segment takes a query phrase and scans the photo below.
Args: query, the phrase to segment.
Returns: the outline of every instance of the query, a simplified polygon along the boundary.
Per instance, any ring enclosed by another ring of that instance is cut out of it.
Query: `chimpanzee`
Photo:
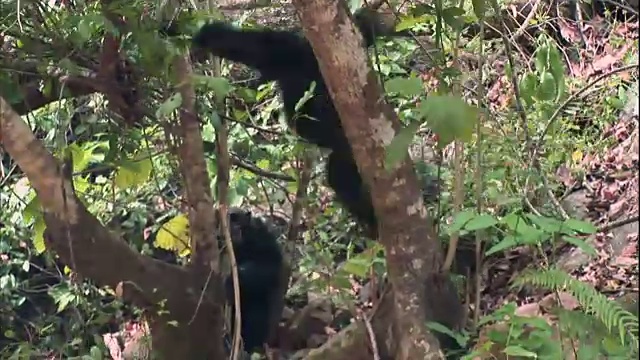
[[[338,199],[355,216],[359,223],[370,229],[377,229],[371,198],[368,190],[363,182],[355,163],[351,148],[343,131],[340,120],[320,71],[313,49],[305,38],[299,34],[291,31],[267,29],[240,29],[223,22],[212,22],[205,25],[193,36],[192,43],[196,51],[207,51],[216,56],[241,63],[259,70],[264,79],[276,81],[280,87],[284,104],[284,110],[289,124],[299,136],[318,146],[332,150],[326,166],[329,184],[335,191]],[[377,35],[391,35],[404,36],[404,33],[394,33],[384,21],[381,15],[370,9],[364,8],[355,13],[354,20],[364,39],[364,44],[367,48],[373,44]],[[306,91],[310,90],[315,82],[313,96],[296,111],[296,105],[303,97]],[[170,35],[178,35],[177,25],[173,24],[163,29],[163,33]]]
[[[258,70],[264,79],[276,81],[281,89],[285,112],[289,126],[300,136],[311,143],[331,150],[326,167],[328,182],[335,192],[337,197],[366,229],[374,234],[377,226],[370,193],[363,181],[356,166],[352,150],[342,128],[338,113],[331,99],[311,46],[302,35],[289,31],[268,29],[240,29],[222,22],[212,22],[200,28],[191,41],[195,51],[207,51],[215,56],[242,63]],[[266,336],[268,322],[265,322],[267,305],[262,302],[272,293],[266,283],[275,284],[275,271],[280,265],[279,249],[259,231],[246,230],[241,233],[252,233],[236,253],[240,271],[241,294],[247,293],[241,300],[243,319],[242,330],[247,349],[258,346]],[[368,47],[373,44],[376,35],[392,35],[369,10],[354,14],[354,21],[363,35],[364,45]],[[448,336],[438,334],[443,348],[457,347]],[[311,88],[314,83],[312,96],[296,111],[297,104]],[[448,327],[455,327],[458,320],[453,315],[441,322]],[[166,34],[171,36],[179,34],[174,24],[162,30]],[[236,219],[245,219],[239,223],[251,223],[249,215],[237,215]],[[227,279],[227,289],[230,283]],[[449,316],[443,313],[438,315]]]
[[[267,340],[270,328],[271,315],[275,308],[275,303],[282,294],[280,291],[282,283],[283,256],[275,235],[265,222],[261,219],[252,215],[251,211],[234,208],[229,210],[229,224],[235,258],[236,258],[240,292],[241,330],[245,351],[250,352],[260,349]],[[229,304],[234,305],[234,291],[232,278],[230,274],[225,280],[225,290]],[[224,245],[224,238],[220,236],[220,242]]]
[[[228,214],[228,223],[239,276],[240,298],[240,308],[242,316],[241,333],[244,343],[244,349],[249,352],[258,350],[268,339],[272,315],[278,300],[277,296],[283,294],[279,292],[281,281],[281,274],[283,266],[283,257],[275,232],[270,228],[271,223],[267,223],[247,210],[236,208],[230,208]],[[154,244],[158,231],[149,234],[145,242],[150,245],[150,256],[157,260],[172,264],[179,264],[180,260],[174,251],[159,248]],[[233,307],[234,303],[233,281],[230,274],[223,280],[228,303]],[[218,242],[221,249],[221,255],[226,257],[225,241],[223,236],[219,233]],[[127,311],[127,316],[132,315],[133,311]],[[226,345],[230,344],[230,339],[226,338]],[[148,219],[146,225],[152,221]]]
[[[272,312],[276,310],[274,305],[280,295],[281,275],[283,265],[283,257],[276,235],[269,226],[260,218],[255,216],[248,210],[237,208],[231,208],[228,212],[228,221],[230,233],[237,265],[240,294],[240,308],[242,317],[241,332],[245,351],[250,352],[259,350],[268,339]],[[153,246],[151,256],[156,259],[167,263],[178,264],[177,255],[172,251],[161,249]],[[234,311],[234,292],[232,275],[230,271],[224,280],[225,291],[228,302]],[[221,255],[226,256],[225,242],[223,234],[219,234],[218,243],[221,249]],[[147,240],[152,245],[157,233],[152,233]],[[230,344],[230,339],[226,338],[226,344]],[[234,316],[232,311],[232,321]]]

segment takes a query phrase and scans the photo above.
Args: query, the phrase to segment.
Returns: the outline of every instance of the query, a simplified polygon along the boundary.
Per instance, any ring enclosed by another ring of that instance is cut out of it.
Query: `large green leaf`
[[[438,136],[438,146],[442,148],[456,139],[466,142],[470,140],[473,134],[478,116],[478,109],[474,106],[467,104],[463,99],[458,96],[448,95],[429,95],[425,101],[419,107],[419,111],[421,116],[426,119],[429,126]]]

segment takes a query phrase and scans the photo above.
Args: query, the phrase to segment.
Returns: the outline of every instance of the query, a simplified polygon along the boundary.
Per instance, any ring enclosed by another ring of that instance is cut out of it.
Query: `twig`
[[[477,213],[481,215],[483,208],[483,189],[484,169],[482,165],[483,143],[483,134],[482,130],[485,111],[481,111],[477,120],[476,129],[477,142],[476,151],[476,166],[475,170],[476,202]],[[482,243],[485,237],[485,231],[480,230],[475,233],[475,252],[476,270],[474,276],[474,302],[473,323],[476,327],[480,319],[481,286],[482,277],[481,270],[483,257],[482,250]],[[477,95],[478,102],[481,103],[485,95],[484,79],[485,51],[486,44],[484,38],[485,27],[484,26],[484,18],[485,14],[483,13],[480,20],[480,49],[478,69],[478,75],[479,83]],[[470,269],[468,269],[467,284],[468,289],[470,286]],[[466,304],[470,304],[470,291],[466,292],[467,299]]]
[[[581,3],[580,1],[573,1],[574,10],[576,18],[576,27],[578,31],[581,40],[586,49],[590,50],[591,47],[588,42],[584,33],[584,23],[582,14]],[[559,19],[559,10],[558,12],[559,3],[556,3],[556,15]]]
[[[535,208],[529,199],[525,194],[523,197],[523,199],[525,203],[530,210],[532,212],[537,216],[542,216],[540,212]]]
[[[242,126],[252,128],[258,130],[259,132],[266,133],[279,136],[283,136],[284,132],[269,129],[256,125],[252,123],[240,121],[233,118],[225,114],[218,113],[219,116],[224,119]]]
[[[313,159],[309,151],[305,151],[302,160],[301,168],[299,174],[299,180],[294,202],[292,208],[292,214],[287,233],[287,242],[294,242],[298,237],[302,215],[302,210],[303,210],[306,198],[308,186],[310,182],[311,178],[313,163]]]
[[[455,174],[453,206],[454,216],[459,214],[462,208],[462,204],[464,199],[464,180],[465,176],[464,167],[464,145],[461,140],[454,140],[454,170]],[[449,244],[442,268],[443,272],[449,272],[454,261],[460,234],[457,230],[449,239]],[[455,45],[453,48],[453,61],[452,65],[455,69],[459,67],[459,49],[461,32],[457,32]],[[460,95],[460,82],[457,78],[452,85],[452,92],[456,95]],[[464,5],[460,0],[460,6]]]
[[[292,177],[288,175],[279,173],[271,172],[261,169],[254,165],[246,162],[242,160],[236,155],[232,153],[231,162],[232,164],[260,176],[269,178],[279,180],[290,182],[294,182],[297,180]]]
[[[231,164],[228,145],[228,131],[226,119],[222,118],[219,124],[216,128],[216,136],[215,140],[218,166],[216,187],[221,225],[221,230],[223,234],[231,266],[231,273],[234,292],[234,316],[233,337],[231,357],[232,360],[237,360],[240,354],[241,333],[242,323],[240,289],[237,261],[230,232],[228,212],[228,196],[230,165]],[[219,58],[211,58],[214,65],[214,76],[220,76],[220,67],[221,63]],[[215,103],[221,107],[224,107],[224,99],[216,98]]]
[[[366,314],[361,310],[357,310],[360,315],[364,323],[367,330],[367,332],[371,342],[372,352],[373,352],[374,360],[380,360],[380,357],[378,348],[377,343],[373,329],[370,321]]]
[[[536,14],[537,10],[538,7],[541,2],[541,0],[536,0],[536,1],[532,6],[530,11],[524,21],[521,23],[519,28],[510,37],[510,41],[513,41],[523,33],[532,19]]]
[[[543,175],[541,170],[539,166],[538,165],[537,169],[540,173],[541,179],[542,177],[543,186],[551,202],[552,202],[563,219],[564,220],[569,219],[569,216],[566,211],[558,200],[553,193],[546,177]]]
[[[240,353],[241,327],[241,318],[240,293],[238,269],[229,228],[227,206],[221,200],[219,204],[221,227],[229,256],[234,294],[234,313],[235,318],[232,350],[232,359],[237,360]]]
[[[453,209],[455,215],[457,215],[461,212],[463,199],[464,199],[464,166],[463,162],[464,154],[464,148],[462,142],[459,140],[455,140],[454,145],[454,167],[455,171]],[[459,231],[456,231],[451,235],[445,259],[442,266],[443,271],[447,272],[451,269],[455,256],[459,239]]]
[[[635,222],[639,222],[640,220],[640,216],[636,215],[629,218],[608,223],[608,224],[600,226],[597,230],[598,233],[603,232],[607,232],[619,227]]]

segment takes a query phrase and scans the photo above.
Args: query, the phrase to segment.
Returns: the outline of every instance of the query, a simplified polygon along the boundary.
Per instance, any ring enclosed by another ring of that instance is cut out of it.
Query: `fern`
[[[638,318],[615,302],[611,301],[588,284],[578,281],[565,272],[557,269],[550,269],[541,271],[530,271],[526,272],[517,278],[514,282],[513,287],[521,287],[525,285],[531,285],[548,289],[555,291],[566,291],[576,298],[586,313],[590,313],[604,324],[607,330],[612,334],[618,333],[621,343],[630,345],[634,349],[638,349],[638,340],[637,336],[638,332],[639,324]]]

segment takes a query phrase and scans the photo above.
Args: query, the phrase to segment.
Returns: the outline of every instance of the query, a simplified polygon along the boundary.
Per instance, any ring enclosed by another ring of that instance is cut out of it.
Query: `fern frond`
[[[586,313],[590,313],[603,323],[609,332],[612,334],[618,333],[620,340],[622,344],[628,344],[637,350],[639,344],[637,335],[639,327],[639,322],[636,316],[623,308],[615,302],[610,300],[588,284],[578,281],[562,270],[553,268],[547,270],[527,271],[514,280],[513,287],[521,287],[525,285],[531,285],[544,288],[555,291],[566,291],[576,298]]]

